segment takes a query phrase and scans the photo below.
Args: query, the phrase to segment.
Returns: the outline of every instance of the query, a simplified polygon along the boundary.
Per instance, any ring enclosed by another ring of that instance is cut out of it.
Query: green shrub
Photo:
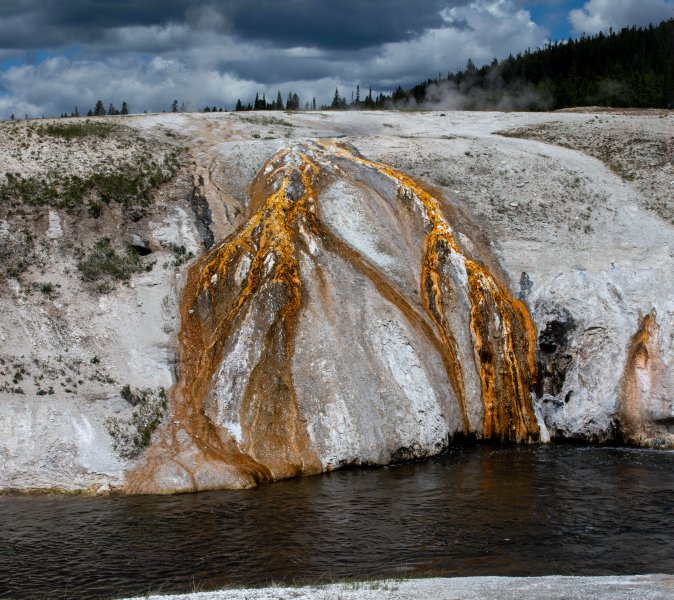
[[[171,180],[177,171],[179,161],[176,153],[167,154],[162,164],[146,158],[139,159],[137,163],[123,163],[115,165],[111,171],[94,174],[85,178],[53,171],[37,176],[26,178],[19,174],[6,173],[6,183],[0,185],[0,203],[12,208],[22,204],[32,206],[47,206],[64,209],[73,212],[87,207],[90,216],[97,218],[103,210],[103,204],[114,202],[124,205],[124,217],[136,222],[145,215],[152,202],[154,189]]]
[[[193,258],[194,258],[194,254],[186,249],[184,245],[179,246],[173,243],[169,243],[167,246],[168,249],[174,253],[175,259],[169,265],[175,267],[179,267],[188,262]]]
[[[19,278],[30,266],[35,265],[38,261],[38,256],[35,249],[35,240],[33,234],[26,229],[16,233],[0,233],[0,276],[2,279],[13,278]]]
[[[98,218],[102,213],[103,209],[103,205],[100,201],[96,200],[91,200],[88,204],[88,211],[89,215],[93,218]]]
[[[87,282],[97,282],[101,280],[128,281],[134,273],[150,270],[154,263],[144,264],[135,249],[129,247],[124,254],[118,254],[112,245],[108,237],[97,241],[85,256],[79,260],[77,266],[83,280]]]
[[[89,137],[107,138],[117,127],[109,123],[97,122],[86,120],[82,122],[70,123],[54,123],[38,127],[37,134],[42,136],[47,135],[52,137],[56,137],[68,140]]]
[[[122,419],[118,417],[109,417],[105,422],[113,441],[113,448],[122,458],[136,458],[142,450],[148,446],[151,440],[152,433],[161,422],[168,404],[167,395],[165,389],[154,390],[149,388],[134,390],[127,384],[121,390],[122,397],[135,406],[130,419]]]

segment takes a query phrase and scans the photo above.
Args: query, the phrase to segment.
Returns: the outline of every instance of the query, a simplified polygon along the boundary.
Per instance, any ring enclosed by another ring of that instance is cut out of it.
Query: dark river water
[[[637,450],[567,446],[507,447],[474,446],[457,449],[435,460],[380,469],[354,470],[264,485],[255,490],[212,492],[165,497],[0,497],[0,598],[109,598],[149,592],[172,592],[274,582],[327,581],[337,578],[430,575],[586,575],[674,573],[674,453]]]

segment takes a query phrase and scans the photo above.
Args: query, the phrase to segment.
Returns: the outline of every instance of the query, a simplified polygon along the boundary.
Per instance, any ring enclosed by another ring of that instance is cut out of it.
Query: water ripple
[[[165,497],[0,497],[0,598],[109,598],[152,591],[172,592],[214,588],[232,584],[257,585],[273,581],[323,581],[335,578],[426,574],[445,575],[596,575],[674,572],[674,537],[670,533],[674,504],[674,457],[673,453],[568,446],[495,448],[486,446],[460,449],[436,460],[375,470],[352,470],[265,485],[255,490],[212,492]]]

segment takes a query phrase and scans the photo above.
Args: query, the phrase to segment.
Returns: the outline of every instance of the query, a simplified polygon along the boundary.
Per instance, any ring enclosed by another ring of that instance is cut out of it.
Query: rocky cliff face
[[[29,188],[15,178],[0,179],[0,236],[4,278],[0,286],[0,489],[116,490],[141,493],[252,486],[261,481],[331,470],[346,465],[375,465],[437,454],[458,434],[518,443],[563,439],[674,448],[671,360],[674,353],[672,226],[662,211],[663,179],[674,179],[671,159],[654,181],[647,203],[640,190],[598,161],[571,149],[491,133],[517,126],[516,135],[536,137],[551,118],[564,125],[544,129],[547,143],[561,130],[582,139],[585,129],[619,137],[606,148],[636,145],[619,160],[650,151],[631,138],[635,116],[564,114],[301,114],[293,115],[159,115],[119,120],[124,138],[114,128],[106,140],[111,152],[127,152],[129,164],[161,165],[166,145],[186,144],[186,158],[171,182],[156,170],[159,185],[138,198],[96,195],[108,180],[97,178],[98,147],[82,145],[61,154],[78,159],[63,171],[77,173],[88,187],[84,205],[25,200],[19,208],[6,199]],[[0,164],[38,182],[43,160],[59,154],[59,140],[49,140],[50,150],[14,160],[12,131],[0,141]],[[639,127],[657,136],[671,123],[671,115],[639,115]],[[65,195],[74,178],[57,184],[57,199]],[[39,129],[27,123],[22,148]],[[151,149],[137,138],[153,139]],[[32,238],[21,237],[29,224]]]

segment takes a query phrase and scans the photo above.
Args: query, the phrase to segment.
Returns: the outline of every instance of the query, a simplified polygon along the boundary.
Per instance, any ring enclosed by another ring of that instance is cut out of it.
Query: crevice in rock
[[[569,344],[571,332],[576,328],[576,324],[570,312],[563,307],[554,307],[553,311],[548,311],[554,316],[547,321],[545,327],[538,337],[538,358],[539,380],[535,390],[538,397],[551,396],[556,396],[562,392],[567,370],[572,361]],[[568,402],[572,397],[571,391],[565,395],[564,402]]]
[[[214,234],[211,228],[212,222],[212,214],[207,200],[200,190],[200,186],[204,185],[203,177],[199,176],[199,186],[193,186],[192,190],[189,197],[189,202],[194,212],[196,219],[196,224],[197,230],[200,236],[205,249],[208,250],[214,245]]]

